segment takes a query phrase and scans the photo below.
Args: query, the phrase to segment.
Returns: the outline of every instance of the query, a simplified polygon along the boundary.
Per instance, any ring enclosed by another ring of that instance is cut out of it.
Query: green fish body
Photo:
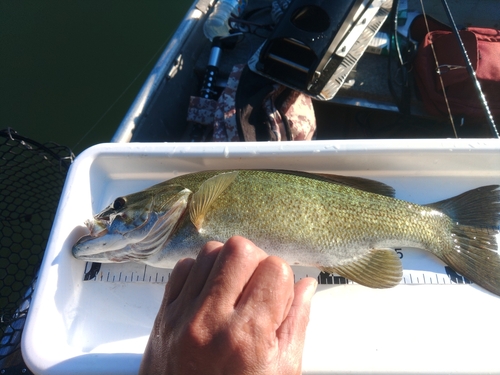
[[[498,186],[488,186],[472,190],[452,199],[424,206],[393,198],[393,190],[382,183],[358,178],[287,171],[236,170],[198,172],[177,177],[138,193],[119,198],[87,224],[92,234],[81,239],[73,248],[73,254],[80,259],[105,262],[138,261],[157,267],[171,268],[182,257],[194,257],[206,241],[215,240],[224,242],[232,236],[239,235],[248,238],[268,253],[285,259],[289,264],[316,266],[322,270],[338,274],[366,286],[379,288],[392,287],[401,282],[402,266],[395,248],[414,247],[428,250],[466,277],[496,294],[500,294],[500,262],[496,238],[485,229],[498,226],[500,206]]]

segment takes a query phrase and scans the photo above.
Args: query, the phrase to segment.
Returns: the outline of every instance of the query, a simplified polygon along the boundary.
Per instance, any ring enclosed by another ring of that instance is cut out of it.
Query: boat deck
[[[388,71],[388,56],[365,53],[348,77],[344,85],[331,101],[314,101],[317,129],[316,139],[385,138],[444,138],[455,137],[448,116],[436,118],[426,114],[414,84],[411,71],[409,75],[411,91],[411,111],[409,115],[400,114],[388,87],[389,73],[397,87],[398,78],[398,68],[393,57],[392,70]],[[210,51],[210,44],[203,35],[202,22],[206,14],[201,13],[199,21],[192,24],[187,36],[180,47],[171,67],[167,69],[167,74],[154,94],[141,109],[132,109],[122,124],[129,122],[130,138],[124,141],[166,141],[173,142],[187,140],[186,131],[188,127],[186,116],[190,95],[197,95],[202,82]],[[481,0],[464,2],[457,0],[447,0],[459,29],[468,26],[499,27],[500,19],[500,9],[496,0]],[[219,82],[223,85],[234,64],[245,64],[265,40],[261,37],[246,33],[244,38],[234,49],[223,51],[220,62],[220,77]],[[486,121],[463,119],[456,119],[458,137],[491,137],[491,132]],[[446,14],[440,1],[424,1],[426,14],[448,24]],[[262,11],[253,15],[250,21],[263,24],[270,23],[270,15]],[[270,0],[252,0],[248,12],[269,6]],[[420,0],[408,0],[408,11],[422,13]],[[500,124],[500,118],[495,121]]]

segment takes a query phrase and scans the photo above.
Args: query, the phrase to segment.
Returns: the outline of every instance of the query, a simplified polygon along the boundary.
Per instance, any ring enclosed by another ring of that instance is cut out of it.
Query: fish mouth
[[[76,246],[80,245],[81,244],[91,240],[97,237],[89,234],[88,234],[79,238],[75,245]],[[103,230],[102,235],[104,235],[105,234]]]
[[[86,225],[90,232],[89,236],[92,238],[97,238],[102,236],[106,234],[107,233],[110,226],[110,222],[109,217],[107,218],[96,218],[88,220],[85,221],[85,225]]]
[[[98,238],[106,235],[107,233],[108,235],[108,230],[109,229],[105,228],[97,232],[92,233],[92,229],[91,229],[89,234],[84,235],[80,237],[76,243],[76,245],[87,242],[88,241],[95,239],[93,238]]]
[[[96,239],[104,236],[108,234],[109,230],[109,223],[103,220],[90,219],[85,222],[86,227],[89,229],[90,233],[84,235],[80,237],[73,247],[73,254],[83,255],[87,255],[89,254],[84,254],[85,250],[85,244]]]

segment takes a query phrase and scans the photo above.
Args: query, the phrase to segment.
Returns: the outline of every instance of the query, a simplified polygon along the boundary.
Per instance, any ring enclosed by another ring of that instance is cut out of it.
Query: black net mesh
[[[73,159],[73,154],[68,148],[54,144],[40,144],[19,135],[10,129],[0,130],[0,309],[0,325],[2,338],[0,342],[0,374],[30,374],[22,361],[19,348],[22,331],[36,281],[37,274],[45,249],[67,172]]]

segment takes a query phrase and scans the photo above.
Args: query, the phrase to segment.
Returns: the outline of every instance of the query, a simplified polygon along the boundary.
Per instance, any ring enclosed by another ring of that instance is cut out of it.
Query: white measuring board
[[[83,223],[110,203],[116,196],[129,194],[181,174],[210,169],[241,169],[252,168],[291,169],[363,177],[383,182],[395,188],[397,198],[420,204],[440,201],[477,187],[500,183],[500,141],[492,139],[426,140],[360,140],[269,143],[265,142],[184,144],[180,143],[117,143],[95,146],[79,155],[73,164],[67,178],[46,250],[22,338],[23,357],[33,373],[40,375],[67,375],[136,374],[161,302],[170,271],[137,264],[111,264],[91,267],[72,256],[72,245],[89,232]],[[318,269],[293,267],[298,279],[303,274],[319,278],[320,284],[312,300],[303,358],[303,373],[308,375],[345,374],[413,374],[438,375],[447,374],[473,375],[500,374],[500,353],[496,340],[500,335],[500,297],[469,283],[425,250],[401,249],[404,274],[402,284],[394,288],[374,289],[353,284],[342,278],[319,273]],[[83,281],[84,274],[94,281]]]
[[[403,265],[403,277],[400,284],[471,284],[471,282],[456,272],[430,253],[420,249],[408,248],[394,249],[399,255]],[[170,277],[171,269],[165,269],[157,268],[137,263],[105,264],[91,263],[87,263],[84,271],[83,280],[89,282],[134,283],[166,283]],[[306,277],[317,277],[319,285],[342,284],[355,284],[355,283],[341,276],[320,272],[317,268],[293,266],[296,280]]]

